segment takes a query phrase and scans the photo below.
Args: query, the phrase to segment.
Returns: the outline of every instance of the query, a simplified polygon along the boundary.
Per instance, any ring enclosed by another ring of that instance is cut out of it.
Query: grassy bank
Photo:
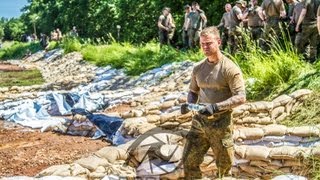
[[[6,72],[0,72],[0,87],[20,86],[27,86],[32,85],[45,83],[39,70],[27,70],[25,71]]]
[[[66,53],[74,51],[77,51],[82,53],[85,59],[99,66],[103,66],[110,65],[115,68],[124,68],[129,75],[138,75],[146,71],[151,69],[156,68],[167,63],[178,61],[188,60],[197,61],[203,58],[203,56],[200,51],[196,52],[188,51],[190,52],[183,52],[175,49],[171,47],[167,46],[160,48],[159,43],[152,42],[145,44],[137,46],[133,45],[129,43],[118,43],[114,42],[110,44],[106,45],[81,44],[79,40],[75,39],[66,39],[63,44],[64,49]]]
[[[21,42],[17,42],[13,41],[15,42],[5,42],[3,46],[0,50],[0,60],[17,59],[21,59],[27,55],[29,53],[34,53],[40,50],[42,50],[42,48],[39,43],[40,42],[25,43]],[[59,46],[57,42],[50,42],[48,50],[51,50],[58,47]]]

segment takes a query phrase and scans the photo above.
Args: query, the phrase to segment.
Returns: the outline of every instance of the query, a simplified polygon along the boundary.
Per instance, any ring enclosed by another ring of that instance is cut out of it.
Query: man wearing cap
[[[233,142],[232,133],[233,129],[231,116],[232,108],[244,103],[246,99],[244,82],[240,68],[231,60],[222,54],[220,49],[221,41],[219,31],[216,27],[208,27],[203,30],[200,35],[200,45],[206,58],[193,68],[187,101],[190,104],[200,103],[205,105],[204,108],[194,114],[192,121],[192,126],[188,134],[183,156],[183,162],[185,175],[185,179],[201,179],[202,175],[199,167],[202,162],[207,151],[211,146],[216,158],[216,163],[218,170],[217,174],[219,178],[225,175],[229,175],[234,155]],[[181,105],[181,114],[188,113],[188,104]]]
[[[249,7],[244,15],[244,18],[247,18],[249,30],[250,30],[251,34],[253,40],[258,40],[261,38],[263,30],[263,21],[264,17],[261,17],[261,14],[259,13],[261,8],[262,7],[258,6],[258,0],[251,0],[250,3],[250,9]]]
[[[228,2],[225,6],[225,11],[226,11],[223,15],[221,19],[220,23],[217,27],[218,29],[222,29],[222,50],[223,50],[227,47],[228,37],[228,33],[230,26],[230,12],[232,8],[231,4],[229,3]]]
[[[182,32],[182,37],[183,45],[184,49],[189,49],[188,31],[188,16],[191,11],[191,6],[187,5],[184,6],[185,13],[184,18],[184,22]]]
[[[305,59],[307,59],[312,63],[316,61],[317,57],[317,46],[319,42],[319,34],[317,28],[317,11],[320,5],[320,0],[305,0],[303,3],[303,8],[296,26],[296,29],[297,33],[300,29],[300,27],[302,24],[301,39],[298,45],[298,53],[304,53],[305,51],[305,46],[310,43],[310,54],[308,58]]]
[[[262,13],[265,15],[266,19],[264,19],[266,22],[264,33],[263,37],[265,41],[269,41],[270,37],[274,37],[275,36],[279,37],[281,35],[280,24],[280,18],[284,18],[286,15],[285,7],[284,6],[284,2],[281,0],[263,0],[260,13]],[[264,46],[264,49],[267,49],[267,46]]]
[[[237,0],[239,1],[236,1],[236,4],[232,9],[230,13],[230,20],[229,39],[229,43],[232,55],[233,54],[235,54],[239,47],[241,42],[241,32],[240,23],[242,22],[243,18],[242,10],[247,7],[245,1],[241,0]]]
[[[187,23],[188,27],[188,31],[189,47],[191,48],[195,48],[197,44],[198,46],[199,41],[199,37],[200,33],[205,26],[206,26],[207,20],[207,19],[203,10],[201,10],[199,5],[197,2],[193,2],[192,5],[192,11],[189,13]]]

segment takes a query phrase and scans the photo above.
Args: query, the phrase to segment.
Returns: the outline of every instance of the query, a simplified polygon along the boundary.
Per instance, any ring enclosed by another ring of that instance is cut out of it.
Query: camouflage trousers
[[[303,25],[302,27],[301,38],[296,42],[298,53],[304,53],[306,48],[306,45],[310,44],[310,52],[309,59],[312,63],[313,62],[316,60],[317,56],[317,46],[319,42],[320,39],[319,36],[316,23],[312,23],[314,24]]]
[[[170,43],[169,36],[168,32],[163,30],[159,30],[159,37],[160,45],[169,45]]]
[[[200,34],[201,32],[200,30],[192,29],[188,29],[188,36],[189,44],[189,48],[194,48],[199,45]]]
[[[249,27],[251,36],[253,40],[258,40],[262,37],[263,29],[262,27]]]
[[[222,50],[225,50],[227,48],[228,44],[229,36],[229,32],[227,31],[230,31],[226,28],[224,28],[221,34],[222,45],[221,46]]]
[[[233,27],[235,28],[230,28],[229,31],[229,43],[228,43],[230,46],[231,53],[234,54],[235,54],[237,50],[238,51],[242,43],[241,28],[239,27]]]
[[[204,161],[204,156],[207,152],[210,147],[211,147],[213,151],[216,158],[216,164],[218,168],[218,176],[220,177],[229,173],[232,165],[232,161],[234,154],[232,134],[232,129],[231,112],[224,112],[226,113],[219,114],[212,116],[206,116],[197,114],[193,116],[192,125],[191,129],[188,134],[183,156],[183,162],[185,175],[185,179],[201,179],[202,175],[200,169],[200,164]]]

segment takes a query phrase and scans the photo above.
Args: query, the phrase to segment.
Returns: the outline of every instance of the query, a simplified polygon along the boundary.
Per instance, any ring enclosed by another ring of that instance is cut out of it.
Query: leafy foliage
[[[153,39],[157,38],[157,20],[163,7],[170,7],[177,26],[176,40],[180,36],[179,31],[182,28],[184,12],[183,6],[192,1],[179,0],[173,1],[153,0],[149,1],[141,0],[103,0],[99,1],[93,0],[34,0],[29,0],[29,5],[23,8],[24,13],[20,18],[26,23],[28,33],[33,32],[33,25],[36,23],[37,32],[42,32],[48,34],[55,28],[60,28],[64,34],[69,32],[73,26],[76,26],[81,37],[88,38],[98,38],[103,37],[110,40],[108,34],[112,34],[113,37],[117,37],[117,25],[121,25],[120,34],[120,38],[122,41],[138,43],[144,42],[148,42]],[[224,4],[231,1],[226,0],[220,1],[215,1],[202,0],[198,1],[202,8],[206,13],[209,25],[218,24],[223,13],[224,9]]]

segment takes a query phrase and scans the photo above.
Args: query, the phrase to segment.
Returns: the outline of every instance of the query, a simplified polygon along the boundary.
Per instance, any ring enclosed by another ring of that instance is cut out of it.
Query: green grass
[[[253,100],[272,99],[276,96],[284,92],[292,92],[295,88],[289,88],[295,84],[300,83],[300,88],[308,88],[316,90],[320,86],[320,82],[317,82],[310,78],[307,84],[305,77],[316,71],[320,70],[317,66],[313,66],[303,61],[292,46],[290,41],[286,40],[280,44],[278,39],[272,39],[271,50],[267,52],[263,50],[245,34],[243,34],[246,46],[242,47],[241,51],[234,56],[230,56],[241,68],[245,77],[248,99]]]
[[[292,127],[299,126],[307,125],[311,125],[311,126],[320,124],[320,113],[319,109],[320,105],[320,92],[318,91],[319,92],[316,91],[307,99],[298,107],[294,113],[289,116],[284,120],[280,122],[281,124]]]
[[[20,86],[28,86],[32,85],[41,84],[45,82],[42,77],[41,72],[38,70],[28,70],[24,71],[6,72],[0,72],[0,87]]]
[[[75,39],[66,39],[63,45],[66,54],[73,51],[77,51],[81,52],[84,57],[84,59],[98,66],[103,66],[110,65],[115,68],[124,68],[128,75],[138,75],[151,69],[156,68],[168,63],[186,60],[198,61],[204,57],[200,52],[182,52],[175,49],[171,47],[167,46],[160,48],[159,43],[151,42],[143,45],[135,46],[129,43],[118,43],[114,42],[110,44],[104,45],[81,44],[79,40]]]
[[[0,60],[15,59],[20,59],[24,57],[28,52],[34,53],[40,50],[41,50],[41,45],[40,47],[39,43],[29,43],[13,42],[12,44],[0,49]]]

